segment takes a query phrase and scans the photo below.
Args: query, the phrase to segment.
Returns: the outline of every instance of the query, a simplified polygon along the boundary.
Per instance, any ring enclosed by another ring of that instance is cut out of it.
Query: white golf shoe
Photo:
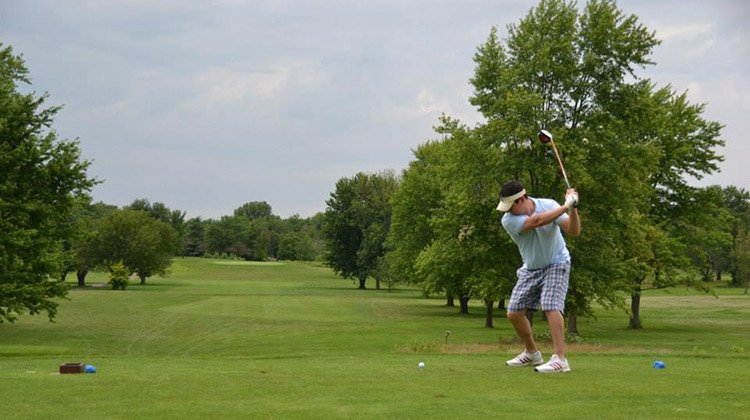
[[[506,361],[507,365],[512,367],[533,366],[541,365],[543,362],[543,358],[541,352],[529,353],[525,350],[524,351],[511,360]]]
[[[554,353],[548,362],[539,366],[535,367],[535,372],[548,373],[563,373],[571,371],[570,367],[566,359],[561,359]]]

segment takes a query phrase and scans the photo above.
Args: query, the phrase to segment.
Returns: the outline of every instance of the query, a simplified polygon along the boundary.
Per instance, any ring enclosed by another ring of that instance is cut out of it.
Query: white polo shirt
[[[517,245],[525,267],[530,270],[542,268],[554,263],[561,263],[570,262],[570,255],[561,232],[559,225],[569,217],[565,212],[553,222],[543,226],[521,233],[520,232],[528,216],[525,214],[516,216],[507,211],[502,218],[502,225]],[[529,197],[535,204],[534,214],[561,207],[556,201],[549,199],[540,199]]]

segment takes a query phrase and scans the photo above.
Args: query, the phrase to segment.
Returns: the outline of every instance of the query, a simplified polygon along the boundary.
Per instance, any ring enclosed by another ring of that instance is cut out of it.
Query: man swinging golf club
[[[535,371],[547,373],[567,372],[571,370],[565,355],[563,313],[571,265],[570,256],[561,232],[575,236],[580,234],[581,226],[577,208],[578,195],[575,189],[567,188],[564,205],[560,206],[555,200],[529,197],[520,181],[509,181],[501,187],[501,200],[496,209],[505,213],[502,218],[502,225],[517,245],[523,261],[522,267],[517,270],[517,280],[508,305],[507,316],[524,345],[526,350],[505,363],[512,367],[535,366]],[[538,309],[540,305],[547,318],[554,345],[554,353],[546,364],[533,338],[530,321],[526,317],[528,309]]]

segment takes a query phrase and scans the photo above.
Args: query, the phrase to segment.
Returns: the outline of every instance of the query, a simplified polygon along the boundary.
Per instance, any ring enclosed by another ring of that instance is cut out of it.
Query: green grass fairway
[[[71,289],[70,300],[62,301],[55,324],[43,317],[24,316],[15,324],[0,324],[0,388],[3,418],[449,418],[750,418],[750,298],[739,289],[718,289],[716,297],[680,290],[651,292],[642,299],[643,330],[628,331],[626,314],[598,311],[596,319],[580,320],[581,338],[568,346],[572,373],[543,376],[528,368],[507,368],[503,362],[521,350],[503,314],[496,315],[496,329],[484,329],[483,308],[475,301],[468,316],[460,316],[440,298],[424,299],[417,290],[358,290],[352,282],[334,276],[328,268],[302,263],[253,264],[201,259],[175,259],[170,278],[150,278],[145,286],[133,284],[125,291],[114,291],[96,284],[106,281],[101,274],[86,279],[90,287]],[[97,374],[58,375],[59,364],[78,361],[97,366]],[[537,335],[545,336],[546,325],[536,318]],[[667,369],[652,369],[653,360],[664,360]],[[542,342],[547,357],[551,343]],[[427,368],[416,367],[421,360]]]

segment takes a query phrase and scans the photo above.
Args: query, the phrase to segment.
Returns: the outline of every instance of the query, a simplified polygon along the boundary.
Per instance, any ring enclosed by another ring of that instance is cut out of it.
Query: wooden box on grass
[[[81,373],[85,372],[84,371],[84,363],[65,363],[60,365],[59,370],[60,374]]]

